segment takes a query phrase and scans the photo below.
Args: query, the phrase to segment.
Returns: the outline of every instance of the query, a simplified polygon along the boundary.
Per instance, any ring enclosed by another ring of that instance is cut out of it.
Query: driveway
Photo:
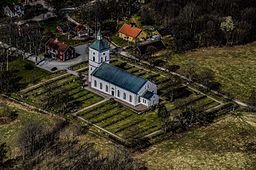
[[[61,70],[65,70],[71,67],[72,66],[76,65],[83,62],[87,62],[88,60],[88,44],[84,44],[82,45],[81,45],[74,47],[76,52],[78,55],[79,56],[75,58],[64,62],[59,60],[57,60],[47,59],[39,63],[37,66],[48,71],[53,72],[59,71]],[[36,58],[36,56],[32,56],[28,58],[28,59],[34,62],[35,62]],[[52,71],[52,67],[53,68],[56,67],[57,69],[56,71]]]

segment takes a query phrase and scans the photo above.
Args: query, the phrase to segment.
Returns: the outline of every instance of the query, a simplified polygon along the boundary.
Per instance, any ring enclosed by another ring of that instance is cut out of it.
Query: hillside
[[[158,144],[150,148],[145,152],[136,156],[138,158],[146,162],[149,169],[159,170],[164,169],[241,169],[255,169],[256,164],[255,160],[256,156],[255,152],[256,146],[255,139],[256,141],[256,117],[254,114],[241,112],[237,112],[232,115],[229,115],[206,127],[204,127],[187,132],[178,136],[173,137],[167,141]]]
[[[204,48],[182,54],[177,54],[172,58],[171,63],[181,66],[180,72],[182,73],[186,67],[187,63],[190,61],[195,61],[198,67],[202,69],[203,68],[208,68],[212,69],[215,73],[217,81],[221,84],[221,90],[229,93],[236,98],[246,102],[251,93],[252,89],[256,87],[256,78],[255,74],[256,70],[256,43],[252,43],[247,45],[230,47],[216,48]]]

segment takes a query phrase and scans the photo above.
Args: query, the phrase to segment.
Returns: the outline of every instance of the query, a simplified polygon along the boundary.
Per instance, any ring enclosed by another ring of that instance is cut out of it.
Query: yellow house
[[[135,43],[137,41],[142,41],[146,39],[147,37],[147,33],[143,31],[142,30],[142,29],[135,27],[125,23],[119,30],[118,32],[118,36],[121,38],[130,42],[134,42]]]

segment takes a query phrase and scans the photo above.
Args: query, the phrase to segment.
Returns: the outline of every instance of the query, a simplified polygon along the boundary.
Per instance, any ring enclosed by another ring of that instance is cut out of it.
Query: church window
[[[95,61],[95,57],[93,57],[93,61]]]
[[[117,94],[117,96],[120,97],[120,91],[118,89]]]
[[[105,61],[107,61],[107,55],[105,58]]]
[[[100,89],[102,89],[102,83],[100,83]]]
[[[98,81],[94,80],[94,87],[97,87],[97,82]]]
[[[132,102],[132,96],[130,94],[129,99],[129,101]]]
[[[101,56],[101,64],[103,62],[103,58]]]
[[[102,54],[105,55],[105,53]]]
[[[108,86],[106,84],[106,92],[108,92]]]
[[[123,93],[123,99],[126,100],[126,93]]]
[[[93,52],[93,55],[95,55],[95,52]]]

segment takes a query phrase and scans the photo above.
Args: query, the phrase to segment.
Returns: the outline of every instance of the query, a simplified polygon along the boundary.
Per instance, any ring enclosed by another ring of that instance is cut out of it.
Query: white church
[[[110,56],[110,48],[107,41],[104,40],[102,36],[101,31],[98,31],[96,41],[89,46],[89,73],[88,80],[92,88],[109,95],[126,103],[133,106],[143,105],[149,107],[159,103],[159,97],[157,94],[157,86],[153,83],[145,79],[132,74],[122,69],[109,64]]]

